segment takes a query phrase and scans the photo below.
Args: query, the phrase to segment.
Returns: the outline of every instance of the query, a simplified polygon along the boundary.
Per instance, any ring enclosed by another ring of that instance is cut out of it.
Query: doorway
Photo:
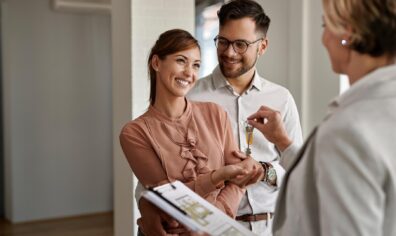
[[[201,53],[202,59],[201,68],[199,73],[199,77],[201,78],[211,73],[218,63],[217,60],[217,53],[215,45],[213,40],[219,31],[219,24],[217,14],[217,12],[224,3],[224,0],[195,0],[195,35],[201,47]]]
[[[4,174],[4,157],[3,146],[4,148],[3,139],[3,116],[2,85],[3,78],[2,65],[2,16],[1,11],[2,9],[0,4],[0,218],[4,218],[4,209],[5,203],[4,205],[5,199],[5,188],[4,183],[5,185]]]

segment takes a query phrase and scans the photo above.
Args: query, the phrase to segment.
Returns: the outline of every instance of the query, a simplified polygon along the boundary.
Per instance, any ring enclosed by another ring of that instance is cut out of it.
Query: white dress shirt
[[[211,75],[197,81],[196,85],[188,95],[188,99],[200,101],[208,101],[216,103],[220,105],[226,110],[229,115],[235,137],[241,151],[245,152],[247,147],[247,142],[245,136],[245,122],[248,116],[256,112],[262,104],[280,112],[288,134],[295,144],[302,144],[302,135],[298,112],[293,98],[288,90],[259,76],[257,72],[255,74],[251,84],[247,90],[241,94],[236,93],[220,71],[219,67],[216,67]],[[274,212],[278,191],[278,186],[280,186],[285,172],[279,163],[279,153],[273,144],[269,142],[265,138],[258,130],[254,130],[253,135],[253,143],[251,147],[252,152],[251,156],[257,161],[270,162],[276,170],[277,176],[277,187],[271,187],[266,182],[261,182],[247,187],[247,191],[241,202],[237,215],[256,214]],[[252,231],[260,235],[271,235],[267,232],[268,222],[253,222],[244,226],[250,227]]]
[[[328,114],[297,154],[295,145],[288,148],[282,153],[282,162],[288,171],[284,178],[284,182],[280,190],[273,227],[274,235],[282,235],[325,236],[329,235],[368,236],[383,236],[396,235],[396,82],[396,64],[373,71],[352,85],[350,89],[333,101],[329,106]]]

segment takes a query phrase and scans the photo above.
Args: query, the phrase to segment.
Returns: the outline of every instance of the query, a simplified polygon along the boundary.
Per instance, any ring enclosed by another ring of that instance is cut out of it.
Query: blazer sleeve
[[[290,93],[288,93],[288,98],[287,107],[285,113],[283,117],[283,121],[287,132],[291,140],[293,141],[292,146],[287,148],[280,156],[280,161],[279,163],[286,171],[298,151],[298,149],[302,146],[303,140],[301,126],[298,111],[294,100]]]

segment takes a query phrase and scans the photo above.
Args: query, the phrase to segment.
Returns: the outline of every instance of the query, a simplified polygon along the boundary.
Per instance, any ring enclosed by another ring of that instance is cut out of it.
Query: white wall
[[[51,11],[49,0],[6,0],[1,2],[3,63],[3,105],[5,145],[6,217],[12,221],[16,222],[108,211],[112,211],[112,183],[111,86],[110,39],[110,17],[78,14],[68,14]]]
[[[113,104],[117,103],[117,107],[114,107],[114,136],[114,140],[115,190],[115,236],[126,236],[135,235],[137,229],[135,224],[132,227],[130,222],[135,223],[138,215],[136,203],[133,196],[133,190],[137,181],[132,181],[131,171],[120,149],[118,139],[118,134],[122,126],[129,120],[138,116],[148,108],[149,86],[147,71],[147,59],[149,51],[160,34],[166,30],[174,28],[183,28],[194,34],[194,0],[118,0],[113,2],[112,16],[113,36],[113,63],[114,67],[113,78],[113,87],[115,88],[113,96]],[[131,70],[127,68],[129,62],[131,66]],[[124,99],[128,99],[126,103]]]
[[[314,126],[320,123],[327,111],[327,106],[332,99],[339,94],[340,90],[339,91],[340,76],[336,74],[332,71],[330,62],[326,51],[321,41],[322,31],[322,1],[312,0],[303,0],[303,43],[302,47],[303,51],[302,80],[303,87],[302,92],[302,107],[303,127],[306,132],[312,130]]]
[[[290,41],[289,36],[289,15],[287,14],[289,1],[269,0],[260,0],[259,2],[262,6],[266,14],[270,17],[271,21],[267,35],[269,40],[269,46],[267,51],[258,61],[257,67],[261,75],[265,78],[287,87],[288,73],[287,67],[288,63],[289,47],[288,42]]]

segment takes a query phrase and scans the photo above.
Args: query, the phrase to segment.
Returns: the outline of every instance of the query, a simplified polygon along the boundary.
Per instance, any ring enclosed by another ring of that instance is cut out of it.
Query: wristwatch
[[[277,178],[276,172],[272,165],[273,164],[271,164],[267,162],[260,162],[264,170],[264,177],[262,181],[266,182],[268,185],[272,186],[276,186],[276,182]]]

